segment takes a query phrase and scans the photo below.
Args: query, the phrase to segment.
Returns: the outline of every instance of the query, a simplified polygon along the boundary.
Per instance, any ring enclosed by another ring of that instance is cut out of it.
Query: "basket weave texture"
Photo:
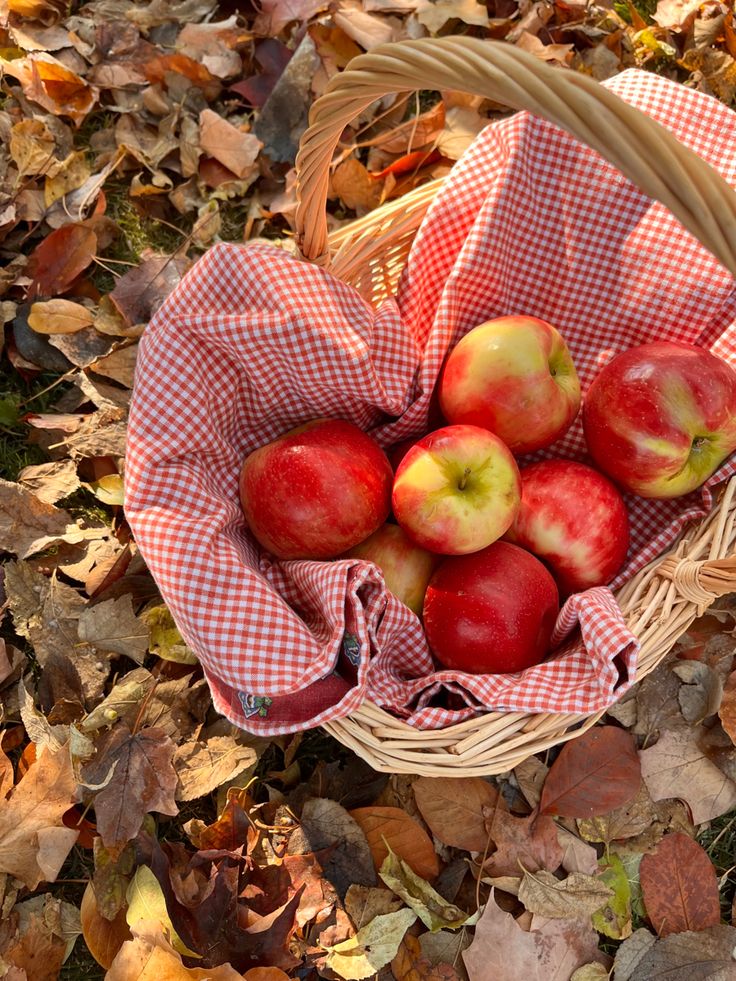
[[[631,681],[655,667],[695,616],[736,582],[732,559],[736,509],[730,463],[704,493],[674,502],[630,502],[634,523],[632,554],[617,586],[618,608],[603,589],[569,600],[560,625],[569,629],[579,618],[589,653],[600,658],[591,674],[583,645],[525,678],[497,681],[491,702],[506,709],[477,715],[470,704],[453,714],[432,705],[432,689],[424,681],[413,721],[436,727],[423,732],[364,698],[368,668],[333,634],[336,621],[364,655],[392,649],[403,641],[408,667],[421,668],[421,630],[371,575],[346,563],[341,585],[309,563],[273,564],[255,552],[232,505],[232,472],[218,470],[225,446],[250,449],[236,434],[237,422],[260,444],[299,421],[267,375],[284,371],[284,345],[293,344],[300,413],[345,414],[377,432],[384,445],[425,430],[431,392],[445,352],[465,331],[491,316],[522,311],[555,322],[568,341],[584,384],[617,350],[661,336],[699,343],[734,362],[736,305],[731,277],[698,243],[697,238],[732,274],[735,270],[736,210],[732,189],[688,145],[734,182],[736,173],[727,148],[736,134],[735,117],[714,101],[638,71],[618,77],[609,89],[581,76],[548,68],[513,48],[466,39],[394,44],[356,60],[317,104],[298,160],[302,201],[297,217],[299,242],[306,257],[324,265],[332,252],[331,276],[315,268],[290,273],[289,258],[253,249],[235,256],[227,250],[207,256],[158,315],[144,343],[134,399],[126,486],[128,515],[144,554],[187,640],[201,656],[218,708],[239,724],[265,732],[317,720],[380,770],[461,776],[500,772],[590,726]],[[324,218],[327,168],[342,128],[365,104],[388,92],[416,88],[461,88],[530,110],[485,130],[442,188],[433,184],[341,230],[328,243]],[[282,600],[248,609],[222,575],[230,561],[248,565],[262,585],[289,601],[323,654],[301,672],[290,712],[275,725],[266,692],[289,696],[295,675],[279,617],[297,619]],[[325,289],[324,321],[354,316],[357,339],[370,338],[369,350],[354,350],[355,378],[345,376],[345,331],[333,360],[324,343],[314,365],[299,342],[298,312],[318,309]],[[224,384],[223,403],[241,405],[240,419],[193,393],[208,373]],[[243,346],[243,303],[262,307],[245,334],[260,363],[237,364],[231,352]],[[585,451],[579,426],[550,455],[579,456]],[[182,391],[161,398],[161,381],[178,373]],[[614,656],[621,656],[630,677],[616,689]],[[337,621],[312,616],[316,604],[335,609]],[[221,563],[210,554],[213,540],[229,552]],[[482,685],[471,693],[487,706],[489,688]],[[262,300],[270,287],[281,292],[278,304]],[[345,392],[352,380],[361,395],[351,402]],[[332,276],[355,287],[376,312]],[[654,204],[617,171],[665,205]],[[251,656],[254,636],[267,656]],[[653,121],[659,117],[682,143]],[[270,361],[269,342],[282,348]],[[191,534],[193,520],[207,535]]]

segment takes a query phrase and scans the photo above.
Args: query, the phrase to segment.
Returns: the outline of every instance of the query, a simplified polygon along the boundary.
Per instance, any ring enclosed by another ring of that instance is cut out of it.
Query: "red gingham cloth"
[[[736,295],[731,277],[660,204],[653,203],[592,151],[546,122],[522,112],[487,127],[453,170],[417,234],[397,296],[372,309],[354,290],[323,271],[270,246],[215,245],[195,266],[158,312],[141,341],[128,436],[126,512],[138,544],[185,639],[201,660],[217,709],[243,729],[275,735],[347,715],[367,697],[421,728],[442,727],[485,709],[588,713],[607,707],[630,686],[639,649],[607,587],[570,597],[558,620],[554,644],[567,643],[553,660],[517,675],[474,676],[452,671],[435,672],[419,620],[388,591],[373,566],[360,560],[277,562],[254,546],[238,504],[237,477],[244,455],[302,422],[322,416],[348,419],[374,434],[384,447],[426,431],[431,396],[445,353],[468,330],[492,316],[524,313],[551,321],[566,337],[585,390],[598,368],[623,349],[659,337],[698,343],[736,364]],[[736,184],[736,115],[715,100],[648,73],[630,70],[605,83],[620,97],[654,117]],[[710,488],[669,503],[628,498],[634,536],[627,566],[613,585],[618,586],[671,542],[687,521],[705,514],[712,503]],[[580,422],[545,455],[586,459]],[[710,482],[711,487],[736,470],[731,459]]]

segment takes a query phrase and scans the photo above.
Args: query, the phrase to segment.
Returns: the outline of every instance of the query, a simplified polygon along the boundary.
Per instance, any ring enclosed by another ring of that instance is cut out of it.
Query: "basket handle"
[[[736,278],[736,194],[718,172],[675,138],[667,129],[586,75],[549,66],[536,57],[509,44],[467,37],[448,37],[387,43],[353,59],[346,70],[332,79],[323,95],[314,103],[296,160],[297,180],[296,242],[304,258],[325,264],[329,261],[326,206],[330,162],[344,127],[374,101],[388,94],[424,89],[452,89],[482,96],[517,110],[525,109],[565,130],[596,151],[650,197],[663,203],[680,221]]]

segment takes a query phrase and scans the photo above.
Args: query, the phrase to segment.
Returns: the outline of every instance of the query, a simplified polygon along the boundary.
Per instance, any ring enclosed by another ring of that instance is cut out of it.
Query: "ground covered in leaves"
[[[728,597],[692,627],[666,661],[587,735],[495,779],[438,780],[380,776],[321,732],[269,740],[251,739],[215,715],[196,660],[180,637],[128,532],[123,507],[124,433],[138,339],[153,312],[201,252],[217,240],[291,242],[294,207],[294,157],[309,105],[352,57],[386,40],[458,33],[505,40],[559,66],[603,79],[631,66],[661,73],[732,103],[736,89],[736,39],[731,4],[690,0],[580,2],[568,0],[244,0],[99,0],[83,5],[62,0],[8,0],[0,28],[0,309],[4,323],[0,407],[0,699],[0,977],[15,981],[66,979],[264,981],[377,978],[381,981],[567,981],[731,978],[735,977],[736,685],[733,632],[736,607]],[[331,170],[330,223],[333,229],[447,170],[501,106],[452,92],[381,101],[344,133]]]

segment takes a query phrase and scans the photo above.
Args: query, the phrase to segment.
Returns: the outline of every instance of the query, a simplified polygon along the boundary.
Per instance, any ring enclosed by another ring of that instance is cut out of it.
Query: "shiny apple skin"
[[[396,472],[392,497],[393,511],[397,521],[414,543],[430,551],[448,555],[457,555],[478,551],[497,539],[508,529],[519,507],[521,486],[518,466],[506,445],[492,433],[475,426],[450,426],[437,430],[422,439],[406,453]]]
[[[386,524],[348,552],[348,557],[364,559],[375,563],[383,574],[386,587],[417,615],[421,615],[425,593],[429,581],[440,560],[438,556],[415,545],[398,525]]]
[[[581,398],[580,383],[567,345],[556,328],[537,317],[508,316],[488,321],[468,332],[453,349],[446,360],[439,382],[439,399],[443,414],[450,423],[475,425],[485,428],[499,436],[516,456],[550,446],[569,429],[578,414]]]
[[[333,419],[318,419],[296,428],[248,455],[242,467],[239,484],[241,504],[248,524],[256,539],[268,552],[281,559],[328,559],[337,557],[365,539],[384,523],[389,513],[393,473],[386,455],[376,442],[350,422]]]
[[[699,346],[675,342],[659,341],[631,348],[618,355],[599,372],[586,394],[583,411],[583,425],[590,454],[598,467],[622,487],[644,498],[665,499],[677,497],[698,489],[736,447],[736,371],[725,362]]]
[[[552,576],[542,563],[530,553],[511,543],[498,541],[476,554],[445,558],[430,581],[424,601],[424,626],[429,645],[435,657],[444,667],[477,674],[517,672],[541,662],[549,652],[550,640],[559,610],[558,589]]]
[[[521,470],[522,490],[520,509],[505,539],[523,547],[544,561],[550,567],[563,596],[610,582],[623,565],[629,547],[629,522],[627,510],[621,494],[607,478],[589,466],[574,461],[561,459],[539,462]]]

